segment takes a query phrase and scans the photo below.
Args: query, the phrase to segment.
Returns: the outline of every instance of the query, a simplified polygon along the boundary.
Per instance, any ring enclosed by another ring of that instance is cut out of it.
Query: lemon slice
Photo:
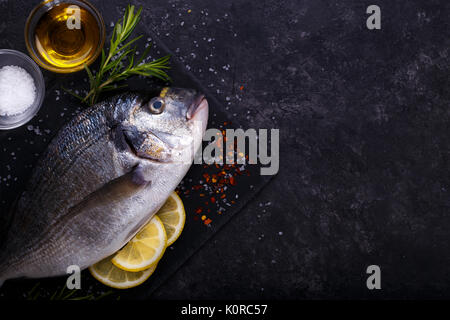
[[[149,278],[156,268],[157,264],[152,265],[151,267],[143,271],[137,272],[133,272],[125,271],[116,267],[111,261],[111,256],[104,259],[88,268],[93,277],[105,285],[118,289],[126,289],[131,288],[137,286],[141,284]]]
[[[157,215],[161,220],[163,224],[167,234],[167,246],[169,246],[175,242],[178,238],[183,230],[186,218],[184,207],[182,201],[176,192],[172,192],[168,199],[167,199],[165,203],[157,213]]]
[[[123,270],[134,272],[145,270],[158,262],[163,255],[166,248],[167,238],[164,226],[160,219],[155,215],[148,224],[143,227],[143,229],[138,232],[136,236],[132,239],[119,251],[115,254],[111,261],[115,266]]]

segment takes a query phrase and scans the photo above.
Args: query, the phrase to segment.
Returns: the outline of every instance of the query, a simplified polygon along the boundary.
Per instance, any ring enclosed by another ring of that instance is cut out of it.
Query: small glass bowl
[[[84,63],[88,66],[96,60],[102,51],[106,36],[106,30],[103,18],[98,10],[91,4],[87,1],[83,0],[45,0],[35,7],[27,18],[25,29],[25,42],[30,56],[43,68],[56,73],[72,73],[84,69],[84,64],[82,63],[74,67],[62,68],[51,64],[41,57],[36,47],[35,34],[35,30],[39,21],[43,15],[55,6],[63,3],[67,3],[71,5],[76,5],[90,12],[95,19],[98,25],[100,37],[97,47],[95,49],[95,53]]]
[[[45,94],[45,82],[41,71],[36,63],[29,57],[23,53],[18,51],[6,49],[0,49],[0,69],[8,65],[12,65],[20,67],[26,70],[30,74],[34,81],[36,89],[36,95],[35,100],[31,106],[22,113],[10,116],[0,116],[0,130],[5,130],[18,127],[26,123],[34,117],[39,110],[43,102]]]

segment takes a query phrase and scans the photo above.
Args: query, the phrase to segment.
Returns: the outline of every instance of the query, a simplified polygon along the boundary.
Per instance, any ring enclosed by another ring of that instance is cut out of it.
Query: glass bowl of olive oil
[[[32,58],[42,67],[48,70],[59,73],[69,73],[78,71],[84,68],[84,64],[89,65],[94,62],[101,52],[105,41],[105,25],[102,17],[95,7],[87,1],[81,0],[48,0],[41,3],[33,9],[28,18],[25,28],[25,38],[27,48]]]

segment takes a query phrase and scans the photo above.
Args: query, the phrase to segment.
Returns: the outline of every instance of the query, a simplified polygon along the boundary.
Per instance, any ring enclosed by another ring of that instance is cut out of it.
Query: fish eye
[[[153,114],[159,114],[163,112],[164,110],[165,105],[163,100],[162,99],[158,97],[159,98],[154,98],[148,103],[149,109]]]

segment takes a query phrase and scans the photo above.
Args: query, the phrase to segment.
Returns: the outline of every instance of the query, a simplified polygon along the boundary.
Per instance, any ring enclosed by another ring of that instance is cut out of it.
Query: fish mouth
[[[121,132],[124,140],[126,144],[128,147],[129,151],[130,151],[136,156],[140,158],[137,151],[134,146],[130,138],[128,137],[127,132],[126,130],[122,130]]]
[[[206,99],[204,94],[199,93],[195,95],[192,102],[187,111],[186,116],[187,119],[190,120],[194,119],[197,114],[205,111],[205,109],[208,109],[208,103]]]
[[[125,129],[126,130],[121,130],[122,135],[125,143],[128,148],[129,153],[130,152],[136,157],[143,160],[152,161],[150,162],[165,163],[170,162],[169,160],[161,159],[154,157],[152,157],[148,154],[138,151],[134,145],[130,136],[130,132],[129,131]]]
[[[206,130],[208,120],[209,106],[207,100],[203,94],[198,94],[194,96],[192,103],[187,110],[186,117],[190,123],[191,121],[197,129],[198,127],[198,132],[203,136]]]

